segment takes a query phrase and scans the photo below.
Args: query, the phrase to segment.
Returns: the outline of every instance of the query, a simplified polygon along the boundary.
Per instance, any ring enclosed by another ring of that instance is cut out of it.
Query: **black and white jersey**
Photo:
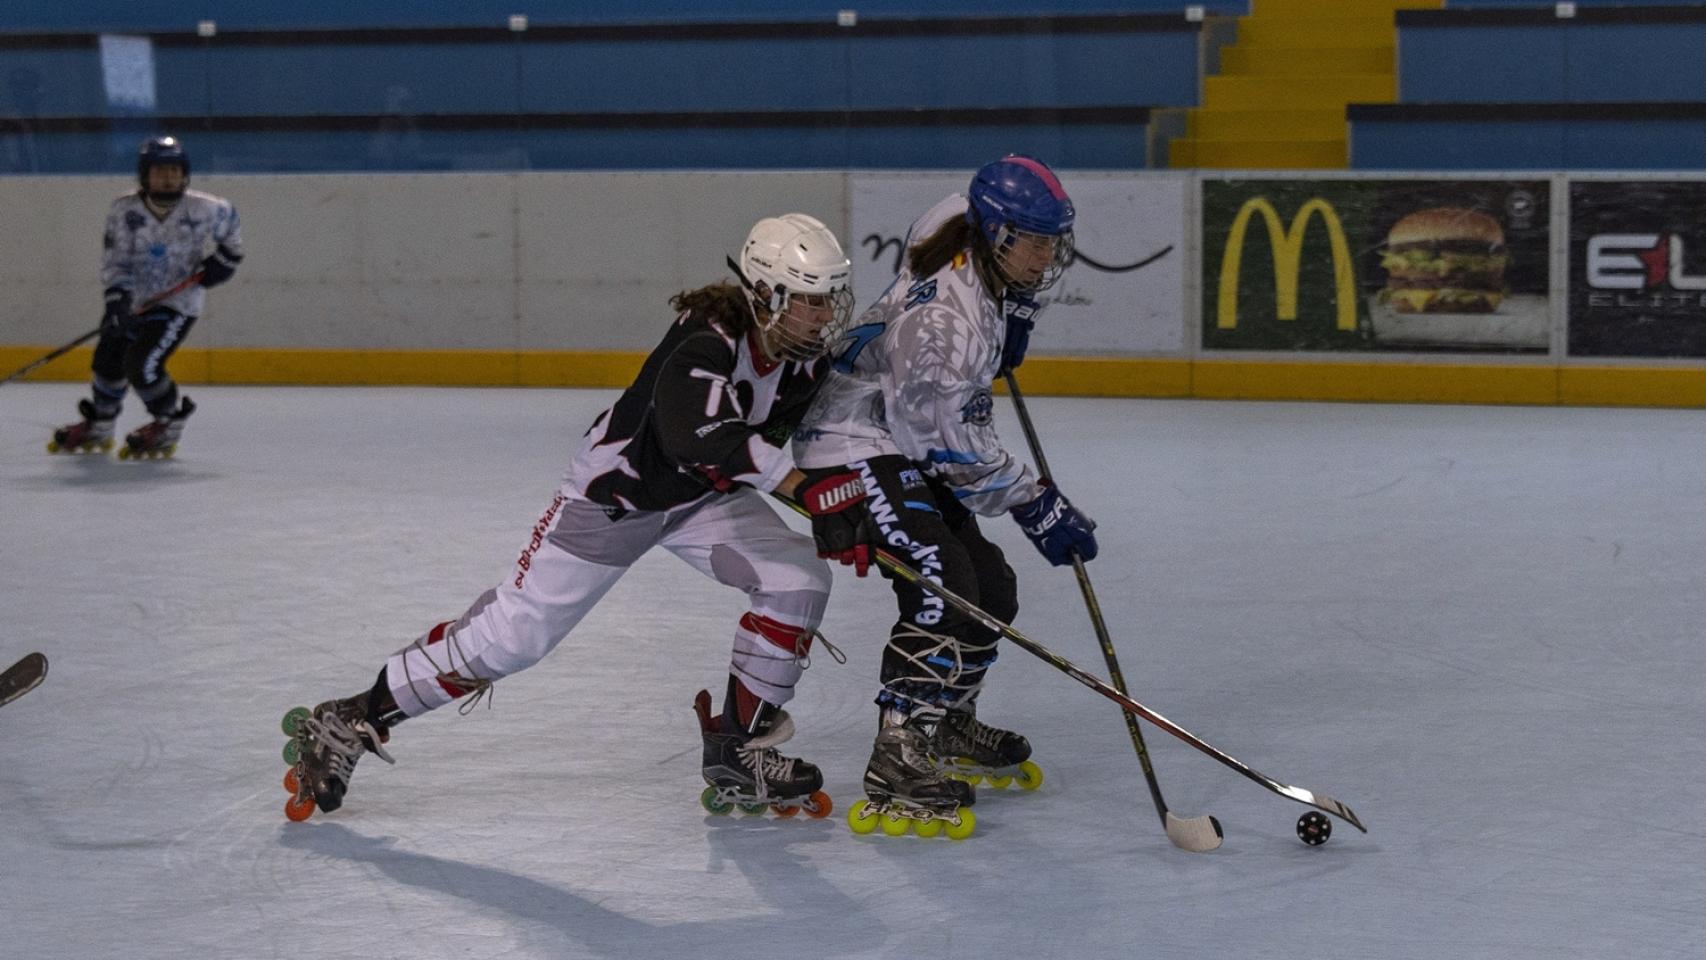
[[[648,358],[634,384],[592,424],[570,468],[564,490],[570,496],[629,510],[665,510],[693,501],[711,490],[714,476],[736,481],[767,492],[774,489],[794,466],[786,445],[828,370],[827,357],[808,363],[769,363],[755,343],[756,333],[737,335],[701,315],[685,311]]]

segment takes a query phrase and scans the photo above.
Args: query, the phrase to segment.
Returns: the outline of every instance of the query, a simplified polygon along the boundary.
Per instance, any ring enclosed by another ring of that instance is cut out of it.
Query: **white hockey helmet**
[[[742,247],[738,262],[730,261],[749,297],[766,352],[772,360],[809,361],[821,355],[844,333],[852,319],[851,263],[834,234],[821,221],[802,213],[789,213],[760,220],[753,226]]]

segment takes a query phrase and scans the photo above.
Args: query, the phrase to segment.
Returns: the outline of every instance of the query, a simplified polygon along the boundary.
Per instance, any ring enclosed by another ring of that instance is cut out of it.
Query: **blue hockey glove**
[[[1035,317],[1040,308],[1035,300],[1009,293],[1002,301],[1003,312],[1006,323],[1000,372],[1004,373],[1017,369],[1022,363],[1028,348],[1029,337],[1035,323]]]
[[[1052,566],[1070,565],[1074,552],[1085,562],[1095,558],[1099,549],[1093,533],[1096,523],[1078,510],[1052,486],[1045,486],[1042,494],[1034,500],[1011,510],[1011,514],[1042,555]]]

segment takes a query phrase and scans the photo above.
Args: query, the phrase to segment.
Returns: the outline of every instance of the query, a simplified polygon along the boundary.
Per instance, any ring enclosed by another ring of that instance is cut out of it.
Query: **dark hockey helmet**
[[[163,164],[179,166],[183,170],[185,187],[187,187],[191,171],[190,160],[180,140],[173,136],[166,135],[150,137],[141,143],[138,153],[137,173],[140,186],[146,192],[148,187],[148,173],[152,167]]]
[[[984,252],[993,262],[1006,285],[1035,294],[1058,280],[1072,256],[1075,208],[1056,175],[1041,160],[1012,153],[977,170],[967,191],[968,205],[966,219],[977,231]]]

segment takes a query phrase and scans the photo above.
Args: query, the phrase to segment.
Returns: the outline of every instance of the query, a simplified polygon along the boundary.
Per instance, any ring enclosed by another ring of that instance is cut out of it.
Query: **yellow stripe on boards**
[[[1019,370],[1019,380],[1028,393],[1057,396],[1234,399],[1246,400],[1706,407],[1706,369],[1672,367],[1364,362],[1159,358],[1032,356]],[[504,386],[622,388],[638,374],[646,354],[621,351],[382,351],[206,348],[181,350],[169,363],[174,377],[185,384]],[[87,383],[91,351],[82,348],[33,372],[26,380]],[[47,354],[51,347],[0,347],[0,376]]]

